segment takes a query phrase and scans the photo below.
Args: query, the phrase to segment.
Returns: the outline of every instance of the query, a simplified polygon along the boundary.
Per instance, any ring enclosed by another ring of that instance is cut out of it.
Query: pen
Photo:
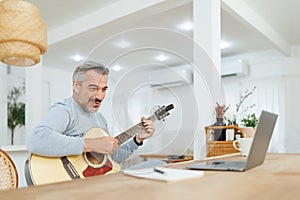
[[[154,172],[160,173],[161,174],[165,174],[165,172],[159,169],[154,168],[154,170],[153,168]]]

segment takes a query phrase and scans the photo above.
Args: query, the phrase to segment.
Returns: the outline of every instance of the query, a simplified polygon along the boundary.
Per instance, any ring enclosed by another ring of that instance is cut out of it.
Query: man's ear
[[[79,85],[77,81],[75,79],[73,82],[73,88],[76,93],[78,93],[79,89],[78,90]]]

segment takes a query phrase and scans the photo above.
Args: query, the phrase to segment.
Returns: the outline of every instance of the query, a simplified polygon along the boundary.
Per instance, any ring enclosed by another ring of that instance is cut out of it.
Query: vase
[[[214,132],[214,140],[217,141],[226,141],[226,129],[215,129]],[[224,126],[226,125],[223,119],[224,118],[217,118],[217,120],[215,124],[213,125],[216,126]]]
[[[241,129],[242,129],[244,133],[246,138],[253,138],[255,133],[256,128],[252,127],[241,127]]]

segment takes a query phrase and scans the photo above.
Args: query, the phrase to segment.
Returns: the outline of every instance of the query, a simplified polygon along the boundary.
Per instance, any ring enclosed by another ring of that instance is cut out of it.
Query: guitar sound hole
[[[88,161],[89,162],[93,164],[94,165],[101,165],[105,159],[105,156],[102,154],[97,153],[93,152],[87,152],[86,154],[86,158]]]

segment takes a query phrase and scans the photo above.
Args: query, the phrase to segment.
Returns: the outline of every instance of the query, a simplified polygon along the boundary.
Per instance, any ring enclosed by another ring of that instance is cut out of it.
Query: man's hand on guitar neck
[[[109,136],[101,136],[103,137],[91,138],[85,138],[84,141],[84,148],[83,152],[95,152],[105,154],[113,154],[113,153],[118,147],[118,140],[113,137]]]
[[[147,119],[143,116],[141,119],[142,125],[143,123],[144,129],[140,132],[138,133],[136,137],[136,141],[140,144],[142,143],[144,139],[146,139],[150,137],[154,134],[155,130],[154,124],[153,124],[152,120],[148,119]]]
[[[103,137],[89,138],[85,138],[84,141],[84,146],[83,153],[88,152],[93,152],[105,154],[113,154],[114,152],[118,147],[118,141],[116,138],[109,136],[101,136]],[[148,119],[144,119],[146,118],[142,116],[141,121],[144,127],[144,129],[138,133],[135,137],[135,140],[138,145],[142,145],[143,140],[148,138],[152,136],[154,133],[155,129],[152,120]]]

